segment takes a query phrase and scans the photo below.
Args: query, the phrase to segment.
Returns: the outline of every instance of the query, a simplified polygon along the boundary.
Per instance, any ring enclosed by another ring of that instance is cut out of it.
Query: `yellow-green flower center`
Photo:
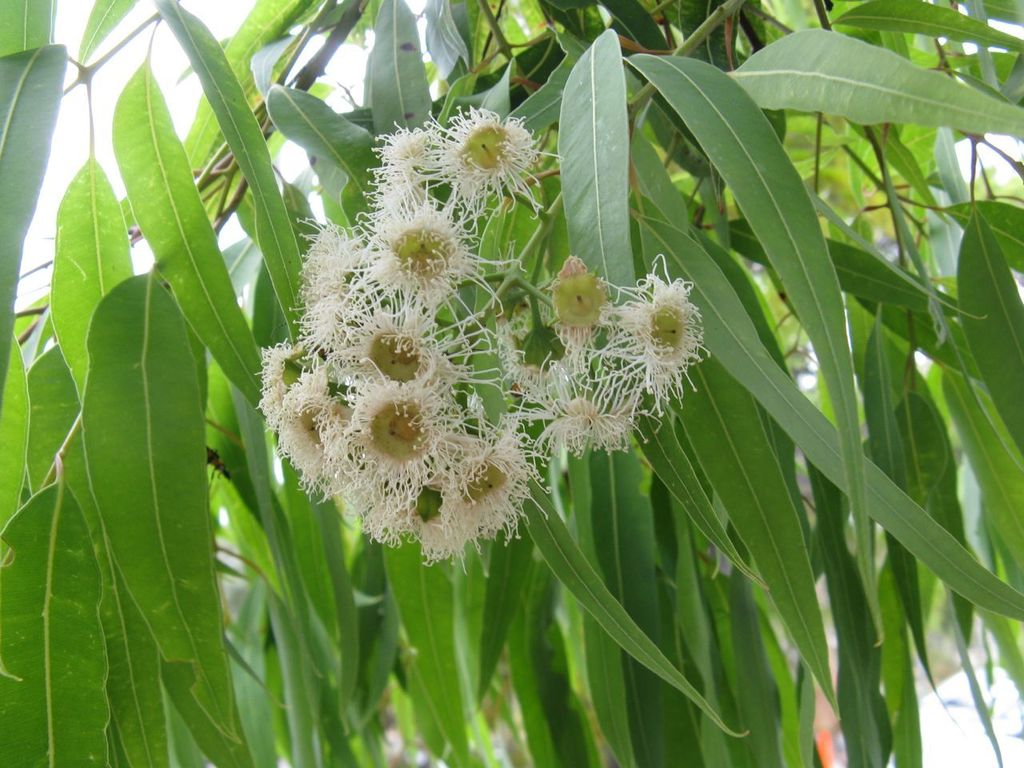
[[[600,318],[602,308],[607,301],[606,290],[600,278],[590,273],[559,277],[553,288],[553,303],[558,321],[565,326],[584,328],[594,326]]]
[[[434,277],[440,274],[447,266],[449,254],[449,246],[446,237],[426,229],[420,229],[407,232],[400,236],[395,244],[394,251],[402,265],[411,272],[421,277]]]
[[[655,311],[651,319],[651,333],[656,345],[673,349],[679,349],[683,341],[685,329],[684,321],[676,310],[668,307],[664,307]]]
[[[370,346],[369,356],[380,372],[392,380],[400,382],[408,382],[415,378],[420,366],[421,359],[413,344],[394,334],[382,334],[374,338]]]
[[[398,461],[407,461],[415,458],[422,454],[424,446],[424,431],[421,424],[419,408],[413,403],[394,402],[386,404],[372,419],[370,425],[371,438],[376,449],[387,456]]]
[[[492,170],[499,166],[504,150],[506,139],[505,130],[499,126],[483,126],[475,130],[467,137],[464,149],[465,155],[473,165],[486,170]]]
[[[467,487],[466,492],[467,499],[474,503],[478,503],[489,495],[501,489],[508,479],[507,474],[493,463],[487,463],[485,467]]]
[[[308,408],[301,412],[300,417],[300,421],[304,431],[307,433],[311,441],[318,447],[322,447],[322,439],[318,428],[316,424],[316,409]]]

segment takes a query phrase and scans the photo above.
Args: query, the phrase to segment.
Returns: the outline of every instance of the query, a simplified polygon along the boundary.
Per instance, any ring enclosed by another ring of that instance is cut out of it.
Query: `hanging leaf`
[[[399,127],[416,127],[422,125],[429,116],[431,103],[419,43],[419,37],[414,16],[403,0],[382,0],[374,27],[374,45],[370,53],[368,64],[368,79],[373,115],[374,132],[378,134],[388,133]]]

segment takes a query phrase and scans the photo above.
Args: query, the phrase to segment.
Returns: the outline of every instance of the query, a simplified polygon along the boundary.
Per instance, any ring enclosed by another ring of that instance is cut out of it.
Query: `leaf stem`
[[[500,27],[500,25],[489,4],[489,0],[477,0],[482,14],[502,54],[511,62],[513,58],[512,50]]]

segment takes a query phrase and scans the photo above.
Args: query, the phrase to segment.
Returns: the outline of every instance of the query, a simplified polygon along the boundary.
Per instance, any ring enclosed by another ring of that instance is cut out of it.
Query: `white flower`
[[[438,140],[436,129],[432,126],[426,129],[420,128],[409,129],[401,128],[383,138],[383,145],[375,150],[381,159],[381,165],[373,171],[375,188],[372,195],[372,201],[375,209],[386,212],[402,205],[425,203],[427,196],[427,188],[432,148]]]
[[[523,408],[524,417],[532,419],[542,418],[548,422],[538,440],[538,444],[552,452],[566,451],[578,457],[589,447],[609,451],[626,449],[636,422],[636,417],[642,413],[638,390],[619,386],[619,382],[610,377],[594,377],[587,368],[582,375],[573,372],[561,364],[555,364],[543,390],[528,393],[529,402]]]
[[[337,464],[337,474],[347,481],[346,492],[364,516],[384,515],[385,521],[400,515],[414,504],[422,487],[433,479],[450,458],[451,451],[445,439],[458,421],[450,396],[437,386],[414,380],[409,382],[381,381],[363,389],[353,400],[353,410],[348,427],[335,446],[330,446],[331,457]]]
[[[290,385],[296,381],[302,369],[298,362],[302,355],[302,348],[286,343],[262,349],[262,369],[261,373],[262,385],[261,399],[258,407],[263,413],[269,425],[276,429],[284,413],[284,400]]]
[[[328,470],[331,454],[344,430],[351,413],[348,405],[331,395],[326,369],[319,367],[303,372],[289,388],[283,399],[281,414],[277,424],[279,450],[299,472],[306,490],[332,493],[337,483]]]
[[[363,275],[367,268],[368,256],[365,244],[359,239],[349,236],[333,225],[325,225],[313,240],[303,264],[301,294],[304,310],[300,323],[302,341],[311,351],[328,353],[343,342],[348,328],[347,318],[373,300]]]
[[[479,268],[479,259],[469,248],[466,241],[466,232],[453,220],[450,211],[429,203],[415,208],[395,210],[375,220],[371,243],[374,263],[367,276],[382,287],[398,290],[417,299],[429,307],[436,307],[452,297],[461,283],[476,276]]]
[[[451,186],[454,200],[465,208],[474,217],[483,212],[492,195],[512,194],[518,192],[531,199],[530,191],[525,179],[539,155],[533,136],[524,126],[521,118],[508,118],[503,120],[494,112],[484,109],[471,108],[468,114],[462,113],[452,118],[447,129],[440,129],[442,140],[432,152],[432,160],[437,169],[435,177]]]
[[[653,397],[655,412],[661,413],[668,401],[683,395],[688,367],[701,359],[703,334],[699,310],[689,300],[692,284],[680,279],[666,282],[653,273],[639,282],[634,293],[636,298],[615,309],[611,336],[601,355],[612,369],[619,369],[622,386],[628,386],[627,380],[637,381],[644,391]]]

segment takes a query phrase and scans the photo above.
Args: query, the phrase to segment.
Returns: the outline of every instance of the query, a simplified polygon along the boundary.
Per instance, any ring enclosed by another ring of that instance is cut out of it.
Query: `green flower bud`
[[[419,420],[420,413],[418,407],[413,404],[395,402],[386,404],[370,421],[370,431],[373,444],[378,451],[398,461],[407,461],[417,457],[422,453],[424,433]]]
[[[506,131],[499,125],[485,125],[473,131],[465,140],[464,152],[467,159],[479,168],[487,170],[492,170],[499,166],[503,157],[506,140]]]
[[[685,324],[680,314],[671,307],[661,307],[651,317],[651,336],[657,344],[666,348],[679,349],[685,338]]]
[[[492,493],[501,489],[505,484],[508,478],[507,474],[493,463],[487,463],[484,468],[468,486],[466,490],[467,500],[473,503],[477,503]]]
[[[441,493],[437,490],[428,486],[424,486],[421,490],[416,503],[416,509],[417,513],[423,522],[428,522],[439,515],[443,500]]]
[[[407,382],[415,378],[419,370],[421,362],[420,356],[412,345],[398,336],[389,334],[381,334],[372,340],[368,356],[380,372],[394,381]]]
[[[588,271],[584,263],[573,255],[566,262],[552,286],[553,304],[558,322],[564,326],[578,328],[588,328],[598,324],[602,311],[608,300],[604,282],[600,277]]]
[[[408,232],[401,236],[395,244],[394,250],[400,262],[414,273],[422,277],[431,277],[439,275],[445,268],[448,262],[447,244],[444,238],[428,230],[422,229]]]

